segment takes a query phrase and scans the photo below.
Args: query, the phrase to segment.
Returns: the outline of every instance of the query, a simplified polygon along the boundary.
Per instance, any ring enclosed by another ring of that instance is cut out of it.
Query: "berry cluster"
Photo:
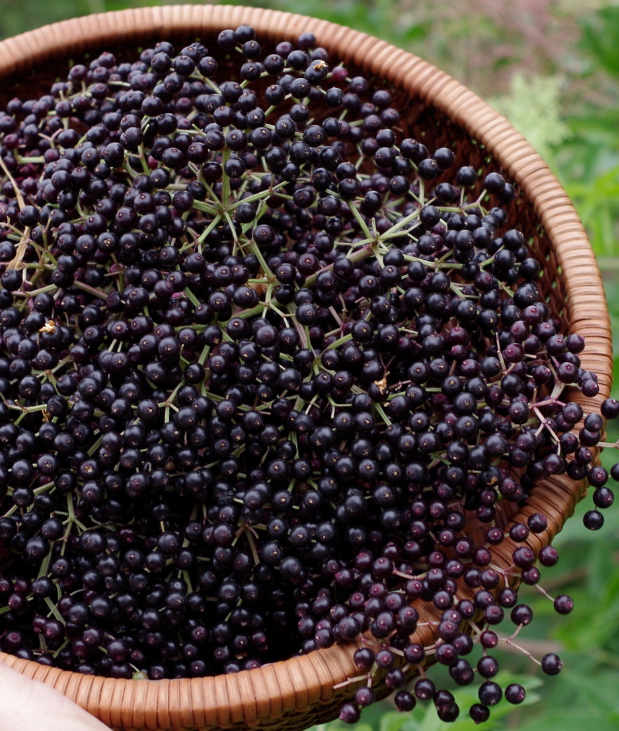
[[[467,165],[454,171],[454,152],[444,147],[433,151],[403,134],[389,91],[334,65],[310,33],[264,54],[249,25],[220,33],[214,56],[196,42],[176,53],[167,41],[143,52],[135,63],[118,63],[110,52],[72,70],[37,101],[12,100],[0,118],[0,327],[0,552],[0,647],[23,658],[88,674],[156,679],[230,673],[356,639],[357,691],[340,716],[351,723],[375,697],[374,683],[396,690],[396,707],[410,711],[418,700],[433,700],[441,720],[454,720],[460,712],[451,693],[437,689],[422,667],[435,658],[461,686],[484,678],[470,715],[480,723],[503,695],[491,649],[509,641],[533,618],[530,607],[518,603],[517,583],[538,584],[537,560],[549,567],[559,558],[550,546],[536,556],[526,539],[548,528],[542,513],[504,529],[504,509],[520,507],[542,477],[564,473],[593,485],[597,509],[613,503],[606,471],[593,463],[604,420],[583,410],[562,396],[569,385],[591,398],[599,392],[596,376],[580,367],[583,338],[563,332],[537,287],[541,268],[503,208],[517,193],[496,171],[484,177]],[[508,569],[493,565],[491,549],[507,538],[519,544]],[[427,647],[415,641],[415,629],[433,623],[437,642]],[[493,630],[508,610],[516,631],[501,639]],[[561,659],[549,654],[540,663],[547,674],[559,673]],[[511,703],[523,702],[524,688],[510,684],[504,694]],[[471,514],[484,527],[479,541],[466,534]],[[475,669],[466,658],[478,643],[484,652]],[[596,508],[584,520],[594,530],[604,521]],[[415,667],[422,673],[412,692],[403,688]],[[554,608],[566,615],[573,602],[559,595]],[[617,417],[619,403],[608,400],[602,416]]]

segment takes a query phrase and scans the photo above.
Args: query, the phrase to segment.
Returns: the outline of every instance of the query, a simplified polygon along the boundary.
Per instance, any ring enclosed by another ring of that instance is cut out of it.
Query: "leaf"
[[[574,203],[585,226],[589,231],[592,245],[596,254],[602,254],[611,255],[617,252],[616,240],[617,224],[619,217],[619,165],[604,173],[598,175],[587,183],[564,181],[566,191]]]
[[[563,79],[559,76],[525,76],[521,71],[512,75],[510,93],[490,100],[491,104],[513,124],[527,139],[534,148],[546,159],[551,159],[551,146],[560,144],[570,136],[570,128],[560,120],[559,92]]]
[[[607,72],[613,75],[619,76],[619,56],[616,51],[619,43],[619,7],[606,7],[591,16],[583,18],[581,24],[583,31],[581,47],[600,63]]]
[[[429,33],[431,27],[430,23],[417,23],[409,26],[407,30],[402,34],[408,41],[413,42],[417,42],[421,41],[425,39]]]
[[[587,588],[590,596],[591,604],[593,604],[602,597],[606,588],[609,578],[618,574],[613,563],[612,556],[604,542],[596,542],[591,548],[588,561],[589,573],[587,583]]]
[[[618,700],[616,690],[612,683],[601,683],[599,677],[589,677],[581,673],[570,672],[568,671],[565,675],[564,679],[573,689],[578,695],[584,697],[595,710],[602,714],[616,712],[618,707]],[[616,678],[616,673],[612,673]]]
[[[404,725],[408,720],[407,714],[406,714],[395,711],[383,714],[380,721],[380,731],[400,731]]]
[[[531,718],[525,723],[518,726],[518,731],[583,731],[583,729],[590,729],[593,731],[616,731],[616,725],[606,723],[604,720],[596,717],[592,718],[591,714],[578,709],[571,708],[568,710],[557,710]],[[482,729],[483,725],[477,728]]]

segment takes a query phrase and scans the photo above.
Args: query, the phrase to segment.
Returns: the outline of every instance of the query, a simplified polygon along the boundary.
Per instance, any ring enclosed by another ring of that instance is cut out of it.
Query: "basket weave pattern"
[[[584,230],[566,194],[537,153],[511,125],[468,89],[421,59],[367,35],[334,24],[297,15],[253,8],[187,5],[130,10],[90,16],[51,25],[0,43],[0,99],[43,89],[54,81],[55,71],[66,72],[68,61],[88,51],[131,48],[158,40],[213,39],[222,29],[248,23],[255,27],[261,43],[296,38],[301,32],[311,31],[334,58],[391,88],[402,115],[402,129],[432,149],[445,145],[457,150],[457,162],[501,171],[519,190],[519,198],[511,205],[510,218],[518,223],[544,270],[539,288],[553,311],[570,331],[584,335],[587,347],[581,355],[582,367],[598,374],[601,393],[594,399],[587,399],[577,392],[574,396],[588,412],[609,395],[612,372],[610,324],[600,274]],[[227,728],[300,729],[335,717],[344,699],[354,693],[354,686],[333,687],[358,674],[352,660],[355,643],[319,651],[238,674],[192,679],[152,681],[133,681],[88,676],[51,668],[0,653],[0,658],[20,672],[54,687],[114,729],[206,729]],[[584,492],[584,486],[562,475],[539,482],[524,508],[498,515],[499,524],[507,525],[514,519],[525,522],[530,513],[543,512],[548,518],[548,531],[529,537],[527,544],[537,553],[560,530]],[[515,544],[508,539],[492,550],[494,566],[508,569]],[[414,640],[429,646],[434,640],[432,627],[420,626]],[[435,619],[439,612],[423,603],[419,608],[422,620]],[[481,528],[471,518],[467,533],[483,541]],[[462,584],[456,598],[470,597],[471,590]]]

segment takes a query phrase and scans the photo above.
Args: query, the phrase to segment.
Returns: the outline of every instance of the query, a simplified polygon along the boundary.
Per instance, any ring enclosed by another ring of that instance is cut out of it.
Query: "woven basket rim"
[[[586,336],[586,349],[581,355],[583,367],[598,374],[601,393],[593,400],[577,394],[575,399],[590,407],[609,396],[612,374],[612,352],[610,324],[601,276],[583,226],[561,185],[522,135],[477,95],[442,71],[414,55],[371,36],[329,22],[295,14],[241,6],[179,5],[125,10],[92,15],[52,24],[0,42],[0,81],[17,72],[89,49],[101,49],[107,44],[134,43],[183,35],[204,37],[245,22],[255,26],[259,38],[294,40],[302,31],[314,32],[320,45],[335,53],[338,59],[386,80],[426,105],[438,109],[485,147],[509,177],[527,195],[554,249],[560,267],[569,306],[572,331]],[[48,667],[1,653],[0,659],[24,674],[51,685],[112,727],[129,729],[200,728],[267,725],[277,726],[281,717],[307,713],[333,696],[334,686],[357,674],[351,658],[355,645],[339,646],[232,675],[180,680],[137,681],[88,676]],[[563,476],[542,481],[523,510],[512,519],[522,521],[549,501],[560,518],[553,520],[544,534],[530,536],[528,543],[536,553],[558,532],[584,492],[584,486]],[[514,545],[509,539],[493,552],[493,564],[507,568]],[[421,640],[429,644],[432,630],[425,628]]]

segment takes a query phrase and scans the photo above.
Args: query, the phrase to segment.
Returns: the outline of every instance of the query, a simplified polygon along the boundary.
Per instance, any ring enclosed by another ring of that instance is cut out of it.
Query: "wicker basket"
[[[8,98],[42,93],[58,75],[65,75],[69,61],[106,48],[120,54],[161,39],[211,41],[223,29],[247,22],[255,27],[262,43],[296,38],[300,32],[311,31],[332,54],[347,65],[379,80],[393,90],[405,130],[434,149],[444,144],[456,146],[458,157],[477,167],[500,169],[519,189],[519,198],[511,206],[544,269],[540,287],[555,315],[571,330],[587,338],[581,364],[599,375],[600,394],[589,401],[578,392],[574,397],[588,410],[609,395],[612,371],[611,332],[601,278],[584,230],[568,198],[543,161],[513,127],[473,93],[431,65],[380,40],[334,24],[297,15],[254,8],[188,5],[123,11],[85,17],[51,25],[0,43],[0,105]],[[227,728],[300,729],[334,718],[343,700],[354,692],[354,686],[334,687],[357,674],[352,660],[355,644],[335,647],[249,671],[199,679],[132,681],[80,675],[0,654],[1,659],[25,675],[51,685],[114,729],[204,729]],[[584,486],[563,476],[542,481],[519,514],[499,516],[504,526],[540,510],[549,517],[548,531],[539,535],[531,534],[528,543],[536,552],[560,530],[584,492]],[[508,568],[514,546],[509,539],[493,550],[493,564]],[[415,640],[430,645],[433,641],[431,627],[421,626]],[[431,606],[419,606],[423,619],[433,619]],[[470,588],[460,586],[458,598],[470,595]],[[471,522],[468,534],[480,534],[479,527]]]

